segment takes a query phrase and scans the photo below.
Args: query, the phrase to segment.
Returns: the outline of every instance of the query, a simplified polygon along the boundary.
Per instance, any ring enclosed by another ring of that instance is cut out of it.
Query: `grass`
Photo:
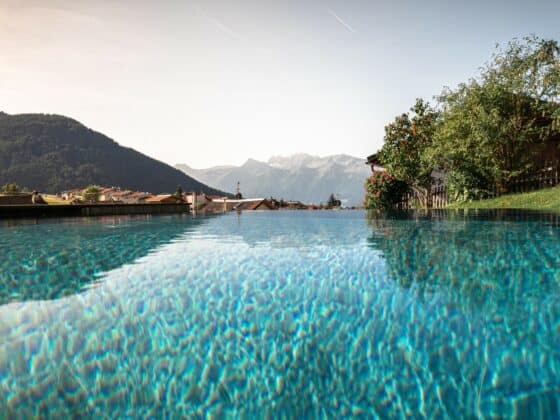
[[[464,208],[493,209],[528,209],[554,211],[560,212],[560,186],[544,189],[537,191],[525,193],[512,194],[506,195],[491,199],[474,201],[465,203],[453,204],[447,207],[458,209]]]
[[[41,194],[41,197],[45,200],[47,204],[52,205],[65,205],[69,204],[69,202],[55,195],[47,194]]]

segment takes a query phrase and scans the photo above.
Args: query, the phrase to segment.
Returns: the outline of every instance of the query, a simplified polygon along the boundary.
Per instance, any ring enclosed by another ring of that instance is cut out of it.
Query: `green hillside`
[[[21,186],[44,192],[56,192],[73,188],[81,188],[91,184],[107,186],[116,186],[128,189],[153,192],[174,192],[178,184],[186,191],[202,191],[212,194],[222,194],[218,190],[208,187],[174,168],[132,149],[123,147],[104,135],[88,128],[76,121],[66,117],[56,115],[30,114],[11,115],[0,112],[0,185],[14,181]]]

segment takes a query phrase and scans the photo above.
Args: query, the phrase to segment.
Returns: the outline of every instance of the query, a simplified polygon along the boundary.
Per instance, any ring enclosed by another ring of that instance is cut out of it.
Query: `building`
[[[135,192],[128,190],[117,190],[112,192],[110,196],[110,200],[106,200],[108,201],[112,201],[112,202],[129,204],[130,202],[129,196],[130,196]]]
[[[241,200],[242,198],[243,200],[243,196],[240,190],[240,183],[238,180],[236,190],[235,199]]]
[[[60,196],[63,200],[70,201],[80,200],[82,199],[82,195],[83,189],[70,189],[72,190],[63,191],[60,195]]]
[[[160,204],[169,203],[178,204],[185,203],[185,202],[182,198],[178,198],[177,196],[169,194],[163,194],[161,195],[155,195],[145,199],[144,203]]]
[[[190,192],[183,194],[183,197],[184,201],[188,203],[192,208],[196,210],[197,209],[211,201],[211,199],[205,194],[203,193]]]
[[[206,195],[207,199],[210,201],[221,201],[226,200],[229,198],[225,196],[215,195]]]
[[[0,194],[0,205],[26,205],[43,204],[47,204],[41,196],[41,195],[36,192],[31,193],[27,193],[5,194]]]
[[[371,155],[367,157],[367,159],[366,164],[370,166],[372,171],[372,173],[381,172],[386,172],[386,170],[381,164],[379,157],[379,152]]]
[[[255,200],[240,200],[241,202],[237,204],[234,208],[234,210],[254,210],[252,211],[261,210],[275,210],[276,208],[273,202],[269,200],[265,199],[259,199]]]
[[[154,195],[153,194],[145,192],[134,192],[134,193],[128,196],[127,197],[131,204],[132,203],[137,203],[139,204],[144,203],[150,198]]]
[[[120,188],[112,187],[110,188],[102,188],[99,198],[99,202],[104,203],[114,203],[133,204],[137,204],[144,203],[148,198],[153,196],[153,194],[145,192],[141,192],[128,190],[121,190]]]
[[[290,200],[286,202],[285,203],[284,207],[288,209],[295,210],[304,210],[309,208],[309,206],[305,204],[300,201],[294,200]]]
[[[99,197],[99,201],[102,202],[109,202],[113,201],[113,193],[117,191],[117,189],[112,187],[113,188],[101,188],[101,191]]]
[[[262,198],[252,199],[230,199],[224,198],[222,199],[214,199],[201,206],[200,211],[204,213],[222,213],[232,211],[247,211],[270,210],[275,210],[278,208],[272,200]]]

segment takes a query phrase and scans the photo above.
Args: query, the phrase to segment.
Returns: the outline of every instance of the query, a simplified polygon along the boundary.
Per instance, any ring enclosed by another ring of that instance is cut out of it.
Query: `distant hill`
[[[272,157],[267,163],[251,159],[241,166],[223,166],[204,169],[194,169],[184,164],[177,164],[177,168],[211,186],[232,191],[236,188],[237,180],[241,185],[241,192],[247,197],[264,197],[273,196],[277,198],[300,200],[307,203],[326,203],[330,194],[334,193],[346,206],[359,205],[363,203],[365,179],[370,175],[371,170],[365,163],[365,158],[358,158],[346,155],[337,155],[325,157],[317,157],[306,154],[298,154],[293,156],[283,157]]]
[[[203,191],[210,194],[223,194],[216,189],[209,187],[178,170],[132,149],[123,147],[111,139],[67,117],[55,115],[33,114],[10,115],[0,112],[0,185],[7,183],[14,182],[24,187],[45,192],[56,192],[73,188],[81,188],[91,184],[106,186],[116,186],[128,189],[152,192],[174,192],[178,184],[186,191]]]

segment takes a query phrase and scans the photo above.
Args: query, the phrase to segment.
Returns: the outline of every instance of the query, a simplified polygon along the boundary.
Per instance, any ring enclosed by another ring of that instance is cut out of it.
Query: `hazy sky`
[[[472,77],[493,52],[496,43],[531,34],[560,40],[560,1],[425,1],[281,0],[130,1],[80,0],[64,1],[0,0],[0,110],[10,113],[37,112],[63,114],[74,118],[123,144],[171,164],[186,163],[194,167],[241,163],[250,157],[266,160],[272,155],[302,152],[321,155],[343,153],[364,157],[381,146],[384,124],[411,106],[416,97],[432,98],[446,85],[453,86]]]

